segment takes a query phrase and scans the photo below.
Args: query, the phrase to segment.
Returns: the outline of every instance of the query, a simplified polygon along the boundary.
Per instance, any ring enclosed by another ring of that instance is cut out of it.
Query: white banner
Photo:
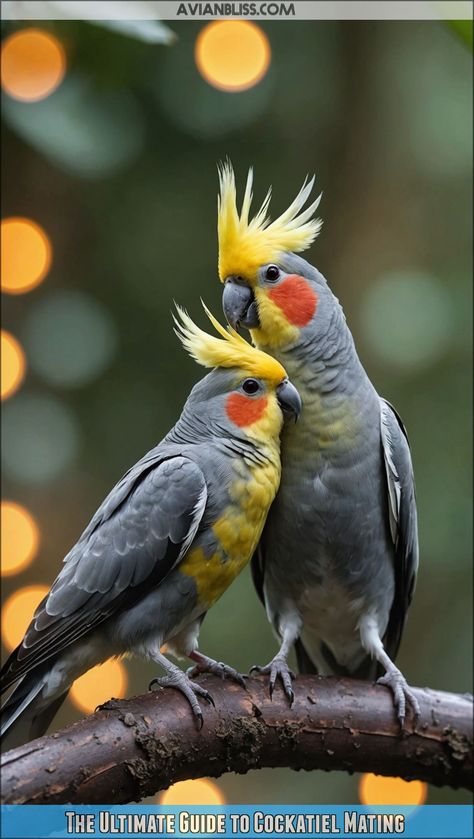
[[[2,0],[1,6],[3,20],[75,19],[86,20],[198,20],[222,19],[301,20],[473,20],[473,3],[454,0],[369,0],[247,0],[215,0],[211,2],[181,2],[164,0],[35,0]]]

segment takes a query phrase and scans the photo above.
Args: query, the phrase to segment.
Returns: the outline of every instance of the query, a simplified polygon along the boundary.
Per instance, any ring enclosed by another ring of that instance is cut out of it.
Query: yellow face
[[[223,298],[223,309],[230,324],[247,328],[251,331],[253,341],[257,347],[273,351],[290,347],[299,341],[301,330],[311,322],[317,312],[320,291],[310,279],[299,274],[285,272],[279,265],[291,263],[290,255],[285,255],[280,264],[271,264],[260,269],[257,284],[253,285],[244,274],[238,277],[230,276],[224,285]]]
[[[225,397],[225,411],[227,419],[235,426],[243,431],[245,435],[258,441],[260,445],[273,448],[279,451],[279,441],[281,429],[285,415],[292,415],[296,418],[299,414],[301,404],[298,392],[286,377],[280,382],[246,375],[240,370],[236,380],[236,388]]]
[[[271,297],[268,289],[258,287],[254,289],[254,296],[258,307],[259,327],[251,330],[252,339],[257,346],[266,346],[273,350],[289,345],[297,340],[299,333],[299,328],[293,323],[289,319],[283,308]]]
[[[297,340],[301,328],[309,322],[315,313],[317,304],[316,293],[307,279],[294,274],[286,275],[278,267],[283,254],[300,252],[308,248],[320,230],[322,221],[312,218],[321,196],[304,209],[312,189],[314,179],[304,185],[288,209],[271,223],[267,216],[270,197],[269,192],[255,217],[249,218],[252,195],[252,171],[249,172],[240,214],[237,209],[235,178],[231,165],[227,164],[220,170],[220,191],[218,221],[219,251],[219,273],[221,281],[225,283],[224,306],[228,320],[233,325],[238,322],[250,329],[254,344],[272,349],[290,345]],[[248,313],[246,320],[232,316],[232,301],[237,302],[237,293],[228,287],[230,283],[239,286],[244,297],[243,285],[252,297],[243,301],[242,310]],[[279,272],[278,282],[272,286],[272,281],[266,282],[265,274],[273,271]],[[254,318],[250,314],[250,302],[253,308]]]
[[[175,318],[177,333],[188,351],[197,361],[205,366],[220,368],[230,368],[235,371],[230,380],[232,389],[225,397],[224,408],[227,419],[235,426],[244,430],[247,435],[265,444],[279,446],[279,436],[285,413],[298,416],[301,406],[299,394],[289,381],[285,369],[278,360],[254,347],[242,338],[235,330],[223,328],[206,308],[206,312],[221,338],[210,336],[197,327],[186,313],[178,308],[179,319]]]

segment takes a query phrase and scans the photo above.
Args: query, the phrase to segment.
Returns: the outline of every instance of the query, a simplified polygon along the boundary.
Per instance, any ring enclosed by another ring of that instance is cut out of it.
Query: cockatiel
[[[21,679],[2,710],[2,734],[21,721],[29,723],[29,739],[43,734],[77,676],[108,658],[130,652],[151,660],[163,668],[167,675],[152,681],[181,690],[202,725],[202,714],[197,697],[212,701],[208,692],[164,656],[162,647],[195,661],[195,672],[208,671],[243,681],[234,669],[198,653],[198,636],[203,617],[248,562],[255,549],[280,480],[280,432],[285,415],[297,417],[302,403],[280,362],[252,347],[233,330],[227,331],[205,310],[221,338],[212,337],[197,327],[183,310],[178,310],[177,333],[186,349],[200,365],[216,368],[194,386],[179,419],[164,439],[125,474],[96,512],[87,528],[64,560],[64,564],[49,593],[39,605],[20,645],[14,650],[1,672],[1,692]]]
[[[321,273],[297,254],[310,246],[320,229],[321,221],[313,218],[321,197],[305,208],[315,181],[306,182],[289,208],[271,224],[267,216],[270,190],[255,217],[249,219],[252,196],[252,170],[248,176],[241,211],[237,211],[235,179],[230,163],[220,168],[220,193],[218,213],[219,273],[223,286],[223,309],[231,326],[249,328],[254,344],[282,362],[299,391],[303,405],[302,422],[286,428],[282,436],[282,482],[252,564],[253,580],[281,643],[279,653],[263,671],[270,674],[270,691],[279,677],[292,702],[292,676],[286,658],[294,644],[300,671],[373,678],[383,668],[380,682],[392,688],[398,717],[403,725],[407,699],[418,715],[418,702],[399,669],[394,664],[414,586],[418,563],[417,515],[411,458],[405,430],[396,410],[375,391],[358,357],[341,307]]]

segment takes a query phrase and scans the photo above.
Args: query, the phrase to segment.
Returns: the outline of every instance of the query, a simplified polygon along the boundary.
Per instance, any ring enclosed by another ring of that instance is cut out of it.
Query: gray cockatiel
[[[381,682],[392,689],[399,720],[404,723],[407,699],[418,714],[417,700],[394,663],[414,587],[418,563],[417,517],[411,458],[404,426],[392,406],[377,394],[359,360],[341,307],[320,272],[295,253],[309,247],[322,223],[313,218],[319,199],[305,209],[314,182],[306,183],[287,211],[271,223],[267,217],[270,192],[254,219],[248,218],[252,197],[252,172],[248,178],[240,214],[237,209],[234,173],[229,163],[220,170],[219,231],[219,277],[224,284],[223,308],[230,325],[249,328],[254,344],[270,353],[284,365],[300,393],[303,404],[302,422],[285,430],[282,439],[282,482],[252,564],[254,583],[281,642],[281,650],[266,668],[256,668],[270,673],[270,690],[280,677],[291,701],[293,694],[287,656],[294,643],[300,671],[372,677],[382,669]]]
[[[284,414],[298,415],[301,403],[280,362],[255,349],[236,333],[227,331],[208,313],[221,338],[211,337],[197,327],[182,310],[177,332],[193,357],[204,366],[217,368],[194,386],[177,423],[167,436],[124,475],[97,511],[85,531],[65,559],[63,568],[36,612],[23,639],[1,671],[1,692],[20,680],[2,710],[2,735],[21,722],[23,740],[43,734],[76,677],[108,658],[130,652],[151,659],[167,671],[156,683],[177,688],[186,696],[197,719],[203,723],[197,696],[211,700],[209,693],[163,655],[162,646],[195,662],[194,672],[208,671],[243,681],[234,669],[198,653],[198,635],[203,616],[252,557],[280,480],[280,433]]]

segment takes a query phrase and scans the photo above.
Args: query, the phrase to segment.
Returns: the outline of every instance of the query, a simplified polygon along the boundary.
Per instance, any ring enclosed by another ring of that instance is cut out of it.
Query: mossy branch
[[[422,714],[415,728],[410,717],[401,733],[388,688],[354,680],[300,676],[295,681],[295,701],[292,707],[278,688],[270,701],[267,682],[263,677],[248,678],[246,688],[205,675],[199,681],[212,693],[216,707],[203,706],[204,726],[199,731],[185,699],[173,689],[162,690],[127,700],[110,700],[94,714],[58,732],[3,754],[2,764],[2,803],[57,804],[62,803],[117,804],[140,800],[181,780],[206,776],[217,777],[229,771],[241,773],[265,767],[289,767],[293,769],[367,771],[410,779],[421,779],[438,786],[473,788],[473,697],[416,688]]]

